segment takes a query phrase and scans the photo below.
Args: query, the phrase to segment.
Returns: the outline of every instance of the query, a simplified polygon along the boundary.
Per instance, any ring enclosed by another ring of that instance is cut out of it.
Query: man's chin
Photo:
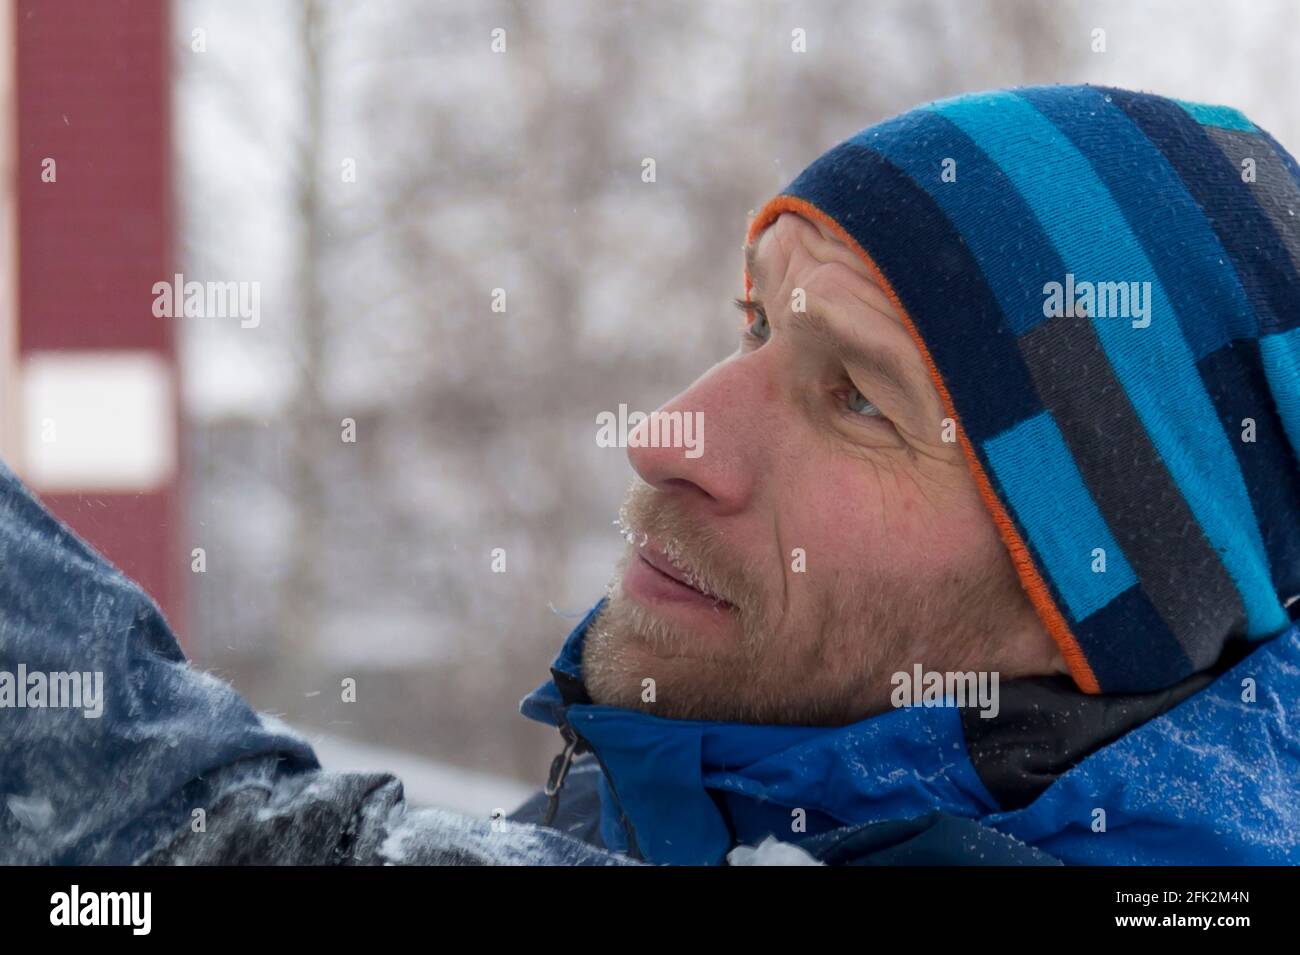
[[[608,601],[589,626],[583,645],[583,676],[589,695],[598,704],[636,708],[669,716],[663,705],[655,706],[653,697],[662,690],[708,679],[706,659],[719,656],[718,651],[708,649],[713,640],[703,641],[695,631],[667,614],[645,607],[625,594],[616,582]]]

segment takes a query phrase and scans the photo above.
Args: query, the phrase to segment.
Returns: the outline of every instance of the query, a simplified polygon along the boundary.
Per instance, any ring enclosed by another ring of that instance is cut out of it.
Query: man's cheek
[[[861,469],[835,468],[820,460],[790,485],[798,490],[782,502],[776,520],[787,575],[794,581],[803,573],[810,583],[833,574],[890,576],[894,568],[913,568],[945,537],[944,521],[913,482],[895,480],[894,475],[881,473],[878,480],[865,480]]]
[[[851,505],[829,507],[815,514],[810,514],[792,530],[784,533],[786,572],[795,584],[801,576],[811,590],[819,590],[818,583],[825,581],[827,585],[847,574],[854,575],[878,570],[882,551],[886,549],[885,536],[878,522],[870,519],[865,508]]]

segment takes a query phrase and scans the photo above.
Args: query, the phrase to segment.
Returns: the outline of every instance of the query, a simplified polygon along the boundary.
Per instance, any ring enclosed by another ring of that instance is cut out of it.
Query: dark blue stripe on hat
[[[1257,316],[1260,336],[1300,326],[1300,298],[1295,293],[1300,281],[1281,240],[1272,227],[1240,173],[1223,154],[1203,127],[1176,103],[1157,97],[1108,87],[1103,91],[1130,117],[1148,139],[1160,149],[1205,214],[1225,249]]]
[[[1228,345],[1203,359],[1198,367],[1239,463],[1256,515],[1261,515],[1260,528],[1273,579],[1282,595],[1300,594],[1300,522],[1287,517],[1300,499],[1300,464],[1289,441],[1275,404],[1270,400],[1269,387],[1261,365],[1259,343],[1252,339]],[[1243,441],[1245,418],[1254,419],[1254,442]]]
[[[1125,591],[1114,600],[1073,627],[1080,644],[1088,648],[1088,661],[1099,683],[1109,693],[1150,691],[1178,681],[1196,671],[1181,646],[1168,631],[1137,586]]]

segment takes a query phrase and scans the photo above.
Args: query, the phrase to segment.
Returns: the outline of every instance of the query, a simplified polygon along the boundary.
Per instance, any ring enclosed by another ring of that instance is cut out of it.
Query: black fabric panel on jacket
[[[976,707],[964,707],[960,714],[968,755],[985,786],[1006,812],[1026,807],[1048,788],[1058,777],[1092,753],[1175,706],[1209,684],[1255,647],[1233,640],[1214,669],[1198,673],[1167,689],[1147,693],[1092,695],[1081,692],[1068,677],[1034,677],[1015,680],[999,685],[999,714],[984,719]]]

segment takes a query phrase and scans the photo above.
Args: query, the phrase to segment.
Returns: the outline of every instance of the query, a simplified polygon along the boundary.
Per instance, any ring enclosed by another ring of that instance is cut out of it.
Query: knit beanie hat
[[[1263,640],[1287,628],[1300,583],[1300,167],[1273,138],[1236,110],[1110,88],[1057,86],[980,93],[934,102],[861,132],[823,154],[759,211],[748,232],[751,242],[784,211],[820,222],[862,256],[919,347],[980,491],[1029,596],[1081,689],[1092,694],[1163,689],[1216,662],[1229,639]]]

